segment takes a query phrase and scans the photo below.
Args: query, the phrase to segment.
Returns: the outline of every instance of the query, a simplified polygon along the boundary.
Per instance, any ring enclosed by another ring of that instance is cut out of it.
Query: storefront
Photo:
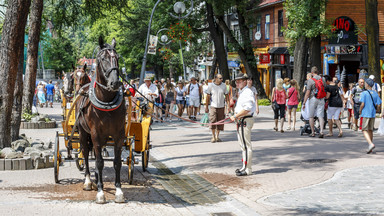
[[[261,82],[266,93],[266,95],[270,95],[271,89],[270,90],[271,82],[270,68],[271,58],[269,53],[269,48],[268,46],[265,48],[260,48],[254,49],[254,53],[257,60],[257,67],[259,74],[260,78],[260,82]]]
[[[323,73],[331,76],[340,78],[341,73],[346,73],[346,80],[341,80],[346,86],[350,83],[354,83],[358,81],[359,77],[360,70],[367,67],[366,58],[366,45],[358,44],[358,38],[355,32],[356,28],[355,23],[351,18],[345,16],[341,16],[336,19],[333,23],[334,27],[333,31],[335,32],[337,36],[329,39],[329,44],[324,47],[325,53],[323,57]]]
[[[281,79],[287,78],[292,79],[293,77],[293,59],[289,54],[287,47],[274,47],[270,49],[269,53],[271,56],[271,72],[273,75],[271,78],[271,83],[274,83],[271,86],[272,89],[275,85],[276,81],[279,78],[283,78]]]

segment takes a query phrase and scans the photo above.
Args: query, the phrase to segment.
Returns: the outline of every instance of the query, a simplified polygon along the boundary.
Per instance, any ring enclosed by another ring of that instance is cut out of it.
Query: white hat
[[[147,75],[146,77],[145,75],[144,81],[148,80],[151,81],[151,77]]]
[[[369,78],[373,80],[374,78],[375,80],[375,76],[374,75],[370,75]]]

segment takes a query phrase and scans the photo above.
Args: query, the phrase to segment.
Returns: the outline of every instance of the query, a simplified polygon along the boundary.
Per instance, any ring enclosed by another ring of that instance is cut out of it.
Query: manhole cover
[[[338,161],[334,159],[309,159],[307,160],[302,160],[303,163],[333,163]]]

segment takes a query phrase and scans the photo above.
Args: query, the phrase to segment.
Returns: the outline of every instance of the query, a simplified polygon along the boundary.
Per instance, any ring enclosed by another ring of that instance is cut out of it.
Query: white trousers
[[[241,119],[239,120],[238,125],[237,134],[240,145],[240,147],[242,151],[242,160],[243,166],[241,170],[245,170],[248,174],[252,174],[252,152],[251,133],[254,122],[253,117],[248,117],[250,118]]]

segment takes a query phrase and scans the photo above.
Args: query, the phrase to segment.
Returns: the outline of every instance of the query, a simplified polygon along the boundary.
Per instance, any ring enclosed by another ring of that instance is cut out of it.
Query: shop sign
[[[328,45],[324,47],[327,54],[362,54],[362,45],[342,45],[338,46]]]
[[[259,31],[255,33],[255,38],[256,40],[260,40],[262,35],[261,36],[261,32]]]
[[[280,64],[285,64],[285,56],[286,55],[282,54],[280,56]]]
[[[334,28],[331,30],[337,35],[329,39],[329,44],[357,44],[358,40],[357,33],[356,35],[355,28],[356,30],[354,21],[350,18],[345,16],[341,16],[334,20],[333,24]]]
[[[261,53],[259,58],[260,64],[269,64],[270,62],[270,54],[268,53]]]
[[[235,61],[228,61],[228,67],[239,67],[240,65],[240,63]]]
[[[329,64],[338,64],[338,59],[337,55],[328,55],[328,59],[327,60]]]

